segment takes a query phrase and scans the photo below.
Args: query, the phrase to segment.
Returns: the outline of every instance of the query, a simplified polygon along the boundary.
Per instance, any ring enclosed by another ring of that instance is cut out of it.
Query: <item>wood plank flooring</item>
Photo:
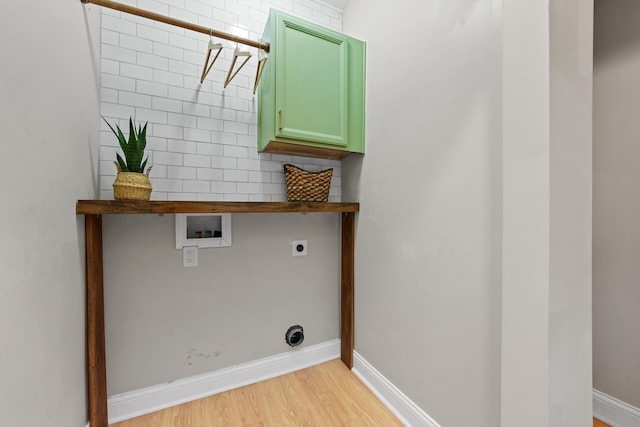
[[[593,427],[611,427],[611,426],[595,418],[593,418]]]
[[[335,360],[279,377],[198,400],[112,425],[112,427],[189,427],[288,426],[326,427],[340,426],[403,427],[400,422],[364,385],[340,360]]]

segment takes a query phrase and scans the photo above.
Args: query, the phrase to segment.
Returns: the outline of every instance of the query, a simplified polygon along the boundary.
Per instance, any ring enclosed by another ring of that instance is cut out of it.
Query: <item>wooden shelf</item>
[[[341,327],[341,360],[350,370],[353,364],[354,326],[354,263],[355,215],[359,210],[359,203],[276,202],[202,202],[180,201],[127,201],[105,200],[78,200],[75,213],[85,216],[86,273],[87,301],[87,337],[89,416],[91,427],[108,427],[105,332],[104,325],[104,300],[102,230],[102,214],[164,214],[187,213],[297,213],[314,212],[339,213],[341,218],[341,298],[340,305]]]
[[[92,215],[111,214],[164,214],[187,213],[284,213],[307,212],[359,212],[359,203],[333,203],[311,202],[208,202],[186,201],[134,201],[112,200],[78,200],[76,208],[76,214]]]

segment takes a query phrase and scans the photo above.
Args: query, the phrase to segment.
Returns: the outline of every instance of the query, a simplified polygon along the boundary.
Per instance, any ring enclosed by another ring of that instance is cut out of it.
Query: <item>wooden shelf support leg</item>
[[[102,219],[100,215],[89,214],[85,216],[86,271],[87,323],[87,339],[89,416],[91,427],[108,427],[107,399],[104,315],[103,272]]]
[[[355,234],[355,212],[343,212],[341,215],[341,257],[342,261],[341,270],[341,360],[350,370],[353,366],[354,328],[354,266]]]

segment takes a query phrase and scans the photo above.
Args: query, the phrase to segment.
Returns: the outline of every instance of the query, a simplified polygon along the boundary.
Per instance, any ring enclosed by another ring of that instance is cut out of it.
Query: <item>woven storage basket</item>
[[[285,179],[287,187],[287,195],[288,201],[302,201],[327,202],[329,194],[330,186],[333,170],[332,168],[318,172],[309,172],[290,164],[285,164],[284,169]]]
[[[148,175],[143,173],[121,172],[118,166],[118,174],[113,184],[114,192],[114,198],[117,200],[149,200],[151,195],[152,187]]]

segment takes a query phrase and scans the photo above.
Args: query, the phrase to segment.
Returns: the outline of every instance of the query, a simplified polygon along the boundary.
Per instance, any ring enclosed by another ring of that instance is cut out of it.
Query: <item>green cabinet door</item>
[[[277,119],[277,136],[299,140],[317,142],[341,146],[347,146],[348,100],[348,45],[346,37],[318,31],[302,25],[289,18],[280,15],[279,38],[276,62],[278,69],[276,80],[276,108],[278,112]]]
[[[286,153],[319,157],[340,158],[347,152],[364,152],[364,76],[365,46],[363,42],[272,9],[262,39],[270,44],[270,53],[259,88],[258,109],[258,151]]]

